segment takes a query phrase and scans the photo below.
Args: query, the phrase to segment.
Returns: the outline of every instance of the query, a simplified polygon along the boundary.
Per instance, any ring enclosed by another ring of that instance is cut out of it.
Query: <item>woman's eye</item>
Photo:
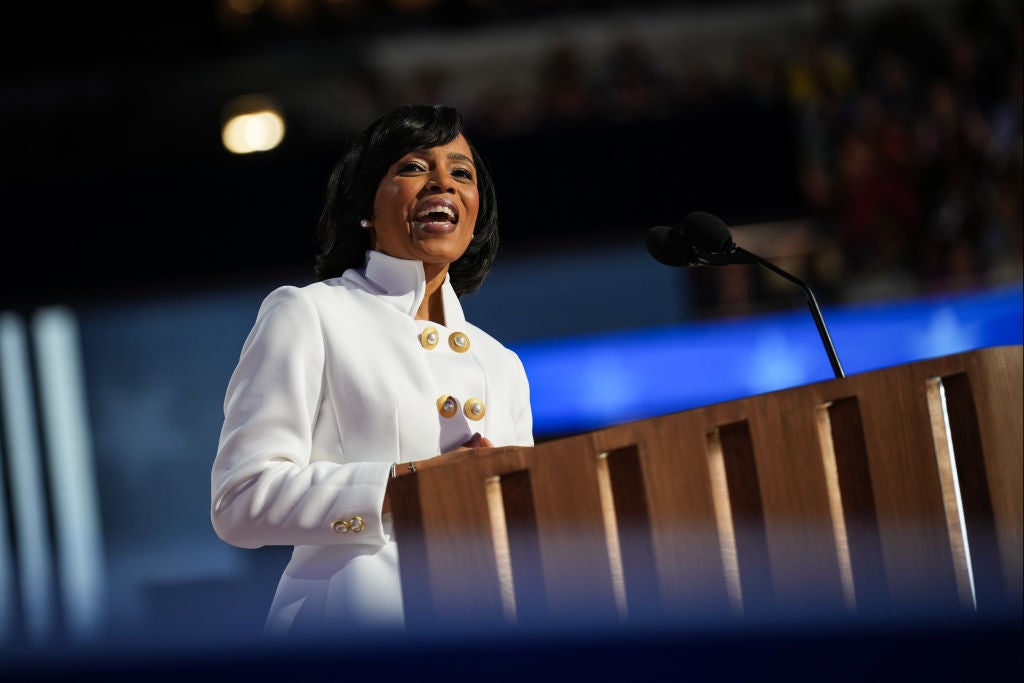
[[[416,162],[408,162],[401,165],[399,169],[399,173],[409,173],[422,172],[427,169],[421,164]]]
[[[452,171],[452,175],[455,177],[471,180],[473,179],[473,175],[471,171],[467,169],[463,169],[459,168]]]

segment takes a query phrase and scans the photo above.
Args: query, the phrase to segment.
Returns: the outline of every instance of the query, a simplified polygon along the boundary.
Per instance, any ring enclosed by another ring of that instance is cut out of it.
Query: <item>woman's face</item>
[[[436,147],[417,149],[403,156],[389,168],[377,189],[371,221],[373,248],[395,258],[423,261],[428,277],[443,271],[463,254],[472,238],[479,207],[476,169],[468,142],[461,134],[448,144]]]

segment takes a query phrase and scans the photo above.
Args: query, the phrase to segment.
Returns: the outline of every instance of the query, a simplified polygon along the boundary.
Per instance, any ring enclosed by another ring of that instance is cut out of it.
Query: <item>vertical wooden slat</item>
[[[516,596],[512,563],[512,555],[509,542],[508,531],[501,480],[500,476],[490,476],[485,481],[485,485],[495,558],[495,564],[503,613],[507,622],[514,625],[517,621]]]
[[[832,404],[826,404],[817,410],[816,414],[822,455],[822,460],[829,500],[831,519],[845,607],[851,612],[856,611],[857,601],[849,538],[843,506],[844,502],[839,477],[837,460],[828,409]]]
[[[969,611],[975,609],[974,585],[970,557],[971,553],[966,533],[957,467],[948,422],[941,378],[931,378],[926,383],[926,393],[932,420],[932,432],[943,502],[946,514],[946,520],[957,590],[961,606]]]
[[[728,475],[719,430],[709,430],[707,448],[708,466],[723,571],[730,607],[737,614],[743,614],[743,591],[731,498],[729,488]]]
[[[608,463],[608,453],[601,453],[597,455],[596,471],[604,524],[612,586],[617,610],[621,618],[627,617],[629,612],[627,603],[620,533],[614,495]]]
[[[825,411],[828,421],[828,439],[832,447],[848,549],[851,575],[857,612],[871,614],[887,611],[890,604],[878,519],[859,402],[855,396],[832,400]]]
[[[925,391],[925,379],[914,366],[899,366],[854,378],[850,383],[858,400],[885,571],[890,609],[898,612],[935,611],[959,611],[959,601],[941,487],[931,430],[931,422]]]
[[[813,387],[801,392],[782,392],[745,399],[751,451],[756,467],[748,472],[756,477],[763,522],[767,564],[770,570],[774,606],[790,615],[814,613],[835,613],[844,610],[842,585],[836,553],[824,467],[821,455],[816,412],[821,400]]]
[[[938,374],[945,376],[964,371],[971,380],[970,389],[975,401],[985,479],[991,500],[1001,570],[1001,582],[1007,598],[1006,603],[994,609],[1019,609],[1024,599],[1024,534],[1021,529],[1024,516],[1024,465],[1021,454],[1024,437],[1024,421],[1021,416],[1024,399],[1024,382],[1021,375],[1024,370],[1024,347],[1019,346],[982,349],[946,360]]]
[[[393,533],[400,546],[401,582],[406,625],[413,628],[430,623],[438,617],[434,604],[434,594],[429,574],[433,569],[428,559],[427,546],[432,540],[424,528],[425,512],[422,505],[420,493],[420,477],[408,476],[393,481],[390,494],[393,519]]]
[[[979,609],[1001,608],[1006,603],[1007,591],[1002,576],[992,499],[985,470],[985,463],[974,395],[969,378],[965,372],[941,377],[949,434],[949,441],[952,445],[951,462],[956,472],[965,527],[963,531],[969,547],[974,598]]]
[[[758,478],[758,471],[749,426],[745,421],[718,427],[718,437],[721,445],[722,461],[726,477],[742,596],[743,614],[756,615],[766,613],[774,607],[775,599],[771,565],[765,527],[764,512]]]
[[[491,477],[528,469],[528,450],[514,448],[494,450],[491,458],[472,457],[473,453],[457,453],[453,459],[427,461],[416,473],[399,477],[392,485],[392,505],[399,548],[407,623],[412,627],[427,626],[440,620],[454,622],[499,624],[506,623],[490,518],[486,483]]]
[[[542,623],[547,614],[547,594],[543,576],[543,569],[531,475],[529,471],[521,470],[505,474],[498,478],[499,484],[498,488],[502,504],[501,510],[493,510],[492,515],[503,514],[509,560],[509,569],[514,597],[516,622],[525,625]],[[499,570],[499,581],[507,581],[501,574]],[[503,596],[509,589],[503,583]]]
[[[630,445],[607,452],[603,460],[607,464],[608,482],[611,489],[615,526],[618,531],[618,542],[623,576],[624,602],[628,616],[635,620],[658,616],[662,614],[661,594],[658,581],[648,500],[644,488],[644,481],[638,446]]]

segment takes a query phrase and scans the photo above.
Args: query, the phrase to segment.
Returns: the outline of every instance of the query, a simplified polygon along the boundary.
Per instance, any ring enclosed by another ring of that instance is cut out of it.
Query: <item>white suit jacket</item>
[[[267,619],[266,633],[325,632],[331,624],[401,627],[402,611],[396,544],[391,538],[390,514],[380,514],[391,464],[432,457],[456,447],[478,432],[497,445],[533,445],[528,379],[517,355],[465,320],[457,297],[447,279],[443,286],[445,326],[413,319],[426,292],[423,264],[370,251],[364,270],[348,270],[340,277],[300,287],[281,286],[265,297],[226,390],[223,425],[211,478],[211,520],[222,540],[245,549],[277,544],[295,547],[281,579]]]

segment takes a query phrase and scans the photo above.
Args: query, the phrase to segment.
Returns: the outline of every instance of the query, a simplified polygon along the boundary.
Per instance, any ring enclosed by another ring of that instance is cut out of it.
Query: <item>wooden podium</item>
[[[392,502],[400,547],[403,594],[410,628],[448,621],[485,624],[548,624],[561,619],[631,621],[687,616],[699,618],[793,615],[890,615],[904,612],[1021,613],[1022,590],[1022,346],[988,348],[893,367],[614,426],[537,445],[458,453],[431,460],[395,482]]]

